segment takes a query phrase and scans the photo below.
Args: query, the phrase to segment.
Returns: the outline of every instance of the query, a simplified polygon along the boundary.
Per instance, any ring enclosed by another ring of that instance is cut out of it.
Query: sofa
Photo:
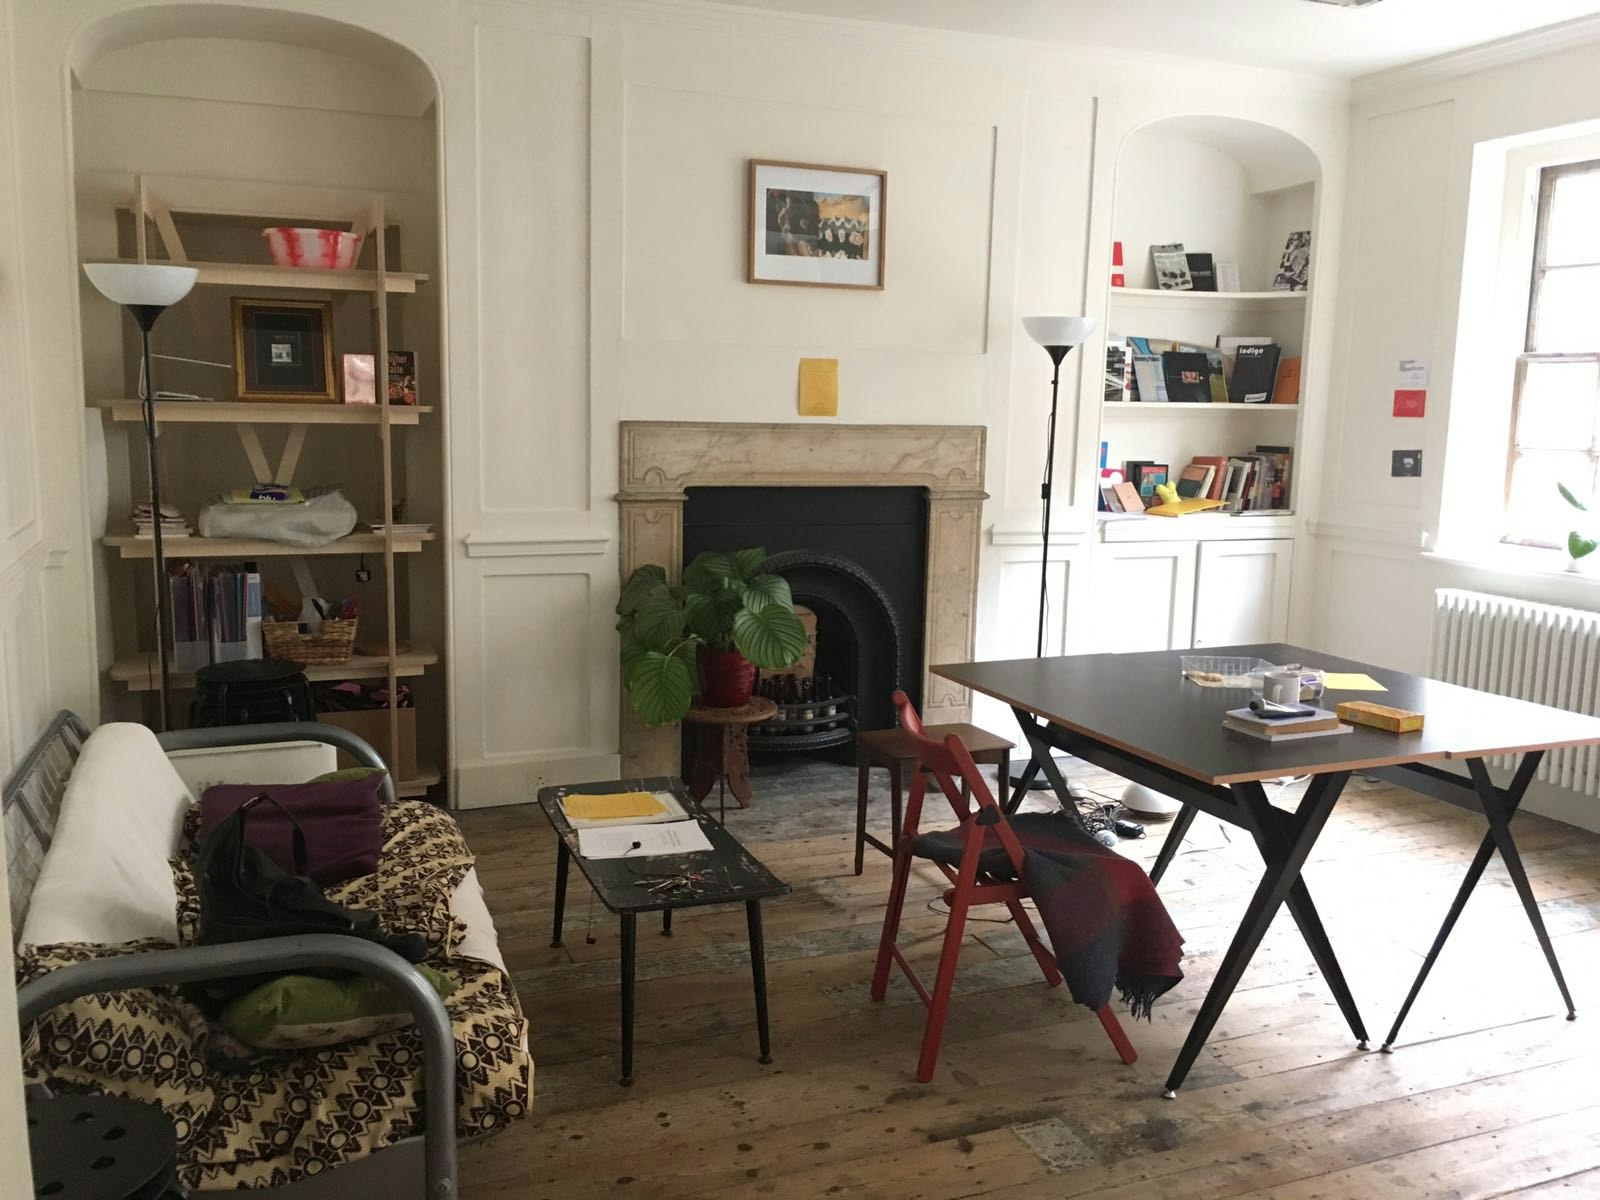
[[[456,1141],[491,1134],[528,1114],[533,1074],[527,1029],[465,841],[449,815],[423,801],[399,801],[388,778],[381,783],[383,846],[375,874],[327,888],[334,901],[378,912],[387,926],[421,934],[429,944],[428,965],[448,972],[457,987],[444,1001],[405,960],[382,946],[343,936],[292,937],[216,946],[196,946],[192,843],[196,798],[213,783],[300,783],[334,767],[336,749],[367,765],[382,766],[371,747],[343,729],[312,722],[154,734],[140,725],[110,724],[90,733],[76,716],[62,712],[5,785],[3,815],[25,1066],[30,1082],[54,1091],[120,1094],[162,1107],[178,1129],[183,1182],[193,1190],[291,1196],[301,1200],[356,1194],[415,1195],[444,1200],[454,1195]],[[328,970],[380,978],[405,1000],[413,1018],[401,1028],[314,1049],[259,1051],[230,1039],[180,985]],[[453,1089],[424,1089],[422,1080],[451,1074]]]

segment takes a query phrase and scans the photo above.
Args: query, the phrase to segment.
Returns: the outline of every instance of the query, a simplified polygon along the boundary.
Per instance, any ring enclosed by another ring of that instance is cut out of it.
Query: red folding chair
[[[873,1001],[884,999],[892,962],[897,963],[929,1011],[917,1072],[919,1082],[930,1082],[935,1069],[969,909],[976,905],[1004,903],[1040,966],[1049,987],[1063,982],[1055,958],[1041,941],[1021,902],[1028,894],[1023,868],[1023,847],[962,741],[952,733],[941,743],[925,736],[919,716],[904,692],[894,692],[901,727],[915,751],[918,764],[895,847],[893,878],[871,989]],[[932,860],[953,886],[944,893],[950,911],[933,990],[930,995],[897,945],[896,940],[914,856]],[[928,774],[932,773],[961,825],[938,839],[946,844],[958,839],[961,857],[954,869],[931,839],[918,834]],[[1137,1054],[1108,1003],[1096,1013],[1124,1064],[1134,1063]],[[995,842],[1005,855],[996,861]],[[963,796],[963,783],[976,806]]]

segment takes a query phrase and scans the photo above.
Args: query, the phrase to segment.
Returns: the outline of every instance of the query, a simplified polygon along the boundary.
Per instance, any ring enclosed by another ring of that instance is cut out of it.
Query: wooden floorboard
[[[1199,817],[1161,890],[1186,941],[1185,980],[1157,1004],[1152,1022],[1127,1023],[1141,1059],[1121,1066],[1092,1016],[1043,983],[1014,926],[994,920],[969,924],[939,1071],[928,1086],[913,1079],[924,1011],[901,979],[879,1005],[866,994],[889,877],[888,860],[869,849],[865,874],[851,874],[854,771],[788,762],[756,773],[756,806],[729,816],[730,828],[795,891],[766,910],[775,1064],[758,1065],[743,912],[737,908],[678,913],[673,938],[641,920],[635,1087],[617,1086],[616,920],[589,900],[575,870],[563,947],[549,948],[554,839],[538,810],[525,806],[460,813],[531,1027],[538,1068],[533,1117],[462,1154],[464,1200],[529,1200],[627,1195],[673,1200],[719,1197],[1025,1200],[1034,1197],[1218,1200],[1227,1197],[1600,1197],[1600,1020],[1568,1021],[1503,866],[1491,865],[1391,1055],[1359,1051],[1289,917],[1276,921],[1177,1101],[1157,1094],[1259,876],[1259,858],[1242,832]],[[1484,832],[1477,815],[1385,787],[1349,788],[1305,872],[1375,1043],[1382,1038]],[[1580,1008],[1600,990],[1600,837],[1527,815],[1515,822],[1527,869]],[[935,961],[944,924],[933,874],[914,883],[903,923],[906,955],[923,968]],[[1122,843],[1122,852],[1148,865],[1160,848],[1164,827],[1152,824],[1148,838]],[[1121,783],[1088,770],[1080,781],[1112,797]],[[872,824],[888,821],[879,781]]]

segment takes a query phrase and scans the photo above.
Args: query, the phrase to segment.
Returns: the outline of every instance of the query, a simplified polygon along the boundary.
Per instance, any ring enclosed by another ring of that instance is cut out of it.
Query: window
[[[1545,168],[1541,172],[1527,325],[1523,350],[1518,359],[1506,486],[1506,541],[1545,546],[1561,546],[1576,514],[1559,496],[1558,482],[1584,500],[1596,494],[1600,461],[1600,159]]]

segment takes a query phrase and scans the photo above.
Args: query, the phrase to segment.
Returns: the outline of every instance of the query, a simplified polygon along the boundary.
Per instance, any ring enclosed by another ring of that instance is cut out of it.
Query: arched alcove
[[[178,259],[210,265],[195,290],[163,316],[153,334],[156,388],[190,399],[169,404],[160,435],[163,498],[192,526],[205,502],[292,462],[295,485],[340,487],[364,523],[384,521],[383,457],[374,419],[357,419],[342,402],[343,354],[376,354],[379,292],[349,280],[272,277],[264,227],[284,225],[350,229],[378,212],[386,269],[427,278],[380,294],[387,348],[415,354],[417,406],[392,434],[391,491],[408,521],[444,527],[442,270],[437,79],[417,52],[369,29],[315,15],[263,7],[192,3],[148,6],[110,15],[81,30],[69,53],[78,249],[82,259]],[[104,419],[87,423],[92,519],[120,553],[103,555],[96,578],[100,658],[107,671],[104,711],[126,718],[148,717],[153,640],[149,573],[116,542],[134,502],[146,496],[143,437],[125,400],[139,393],[132,323],[84,283],[80,306],[86,400]],[[447,751],[445,674],[437,650],[445,641],[446,561],[433,544],[394,558],[392,637],[383,553],[260,558],[257,566],[267,586],[297,600],[310,579],[321,596],[357,598],[362,606],[357,658],[339,668],[368,683],[384,684],[391,658],[415,700],[420,769],[409,790],[418,792],[438,778]],[[277,412],[240,413],[234,364],[238,353],[233,303],[236,299],[325,303],[333,367],[330,403],[301,422]],[[376,268],[379,237],[366,237],[357,268]],[[338,669],[319,669],[313,677],[340,679]]]

